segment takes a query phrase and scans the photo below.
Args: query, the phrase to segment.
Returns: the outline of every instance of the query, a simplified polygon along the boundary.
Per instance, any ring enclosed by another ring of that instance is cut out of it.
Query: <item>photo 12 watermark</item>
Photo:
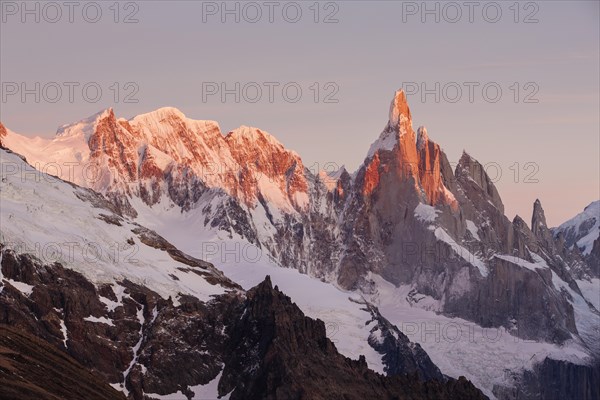
[[[293,104],[304,100],[315,103],[328,104],[336,104],[340,101],[338,96],[340,89],[339,85],[335,82],[313,82],[306,84],[293,81],[280,82],[278,81],[270,81],[258,82],[253,81],[249,82],[202,82],[202,103],[215,102],[226,103],[230,102],[235,103],[273,103],[280,102]]]
[[[75,103],[79,102],[92,103],[97,103],[101,101],[108,101],[116,103],[138,103],[139,100],[137,96],[140,90],[138,83],[132,81],[122,82],[111,82],[106,84],[92,81],[85,82],[69,81],[56,82],[58,81],[47,82],[3,81],[0,88],[0,97],[3,104],[11,102],[30,103]]]
[[[202,1],[202,23],[216,22],[223,23],[244,23],[248,24],[267,23],[289,23],[294,24],[303,21],[308,21],[313,23],[332,24],[339,23],[340,3],[331,1],[323,2],[311,1],[303,1],[299,2],[289,1],[284,2],[276,1]]]
[[[132,237],[122,243],[117,242],[107,243],[100,243],[89,241],[84,241],[39,242],[28,243],[22,242],[7,242],[3,243],[3,247],[11,250],[18,254],[28,254],[33,256],[45,264],[62,263],[73,263],[79,261],[84,261],[91,264],[100,263],[121,263],[138,264],[138,260],[135,255],[139,252],[139,246]]]
[[[51,24],[62,23],[76,23],[80,22],[94,24],[104,21],[116,23],[134,24],[139,22],[140,2],[128,1],[123,2],[117,1],[9,1],[2,0],[0,4],[0,19],[3,24],[14,23],[47,23]]]
[[[484,23],[495,24],[505,20],[513,23],[534,24],[539,22],[540,3],[531,1],[504,1],[498,2],[490,1],[401,1],[401,23],[417,22],[422,23],[444,23],[448,24],[467,23]]]
[[[504,84],[493,81],[478,82],[480,81],[444,82],[435,81],[437,82],[402,82],[401,87],[407,96],[412,100],[420,101],[422,103],[489,103],[494,104],[504,100],[516,103],[531,104],[537,104],[541,102],[538,96],[540,89],[538,83],[532,81],[522,82],[512,82],[508,84]]]

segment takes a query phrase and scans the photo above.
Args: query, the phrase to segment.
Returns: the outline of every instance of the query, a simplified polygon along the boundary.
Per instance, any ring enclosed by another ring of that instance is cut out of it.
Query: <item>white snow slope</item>
[[[0,187],[0,243],[18,253],[27,253],[35,255],[44,263],[60,262],[66,267],[78,271],[95,284],[114,283],[127,279],[154,290],[165,299],[171,296],[176,300],[180,293],[190,294],[204,301],[210,300],[210,296],[224,293],[226,288],[211,284],[197,274],[183,272],[176,267],[188,267],[172,259],[167,252],[143,244],[132,230],[139,226],[126,219],[121,220],[121,226],[105,222],[101,215],[111,215],[110,210],[94,207],[91,202],[79,198],[90,194],[87,190],[80,188],[35,170],[15,154],[0,149],[0,161],[2,168]],[[180,277],[179,281],[172,280],[170,274]],[[133,246],[127,243],[133,239]]]
[[[589,204],[583,211],[571,219],[565,222],[558,227],[553,229],[554,234],[561,232],[566,236],[570,234],[577,238],[576,242],[577,246],[581,249],[583,254],[586,255],[590,253],[592,249],[594,241],[600,236],[600,200],[598,200]]]

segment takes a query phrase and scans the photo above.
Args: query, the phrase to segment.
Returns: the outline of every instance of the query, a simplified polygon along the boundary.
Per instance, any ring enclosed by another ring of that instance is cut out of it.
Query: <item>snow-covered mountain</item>
[[[553,229],[555,236],[562,234],[566,247],[571,247],[575,244],[584,255],[590,254],[594,246],[594,243],[600,235],[600,200],[591,203],[585,207],[584,211],[562,224],[558,227]]]
[[[177,109],[166,107],[150,113],[140,115],[128,121],[116,118],[111,108],[76,123],[60,127],[52,140],[30,139],[8,131],[3,140],[7,147],[42,165],[58,163],[57,170],[59,177],[100,192],[122,196],[124,210],[135,215],[135,210],[128,207],[128,198],[138,197],[151,206],[160,201],[163,194],[168,194],[173,202],[185,209],[196,203],[203,188],[217,188],[250,207],[254,207],[261,202],[288,213],[305,208],[307,203],[307,184],[301,160],[295,152],[287,150],[272,136],[258,129],[243,126],[223,136],[215,121],[198,121],[187,118]]]
[[[333,174],[313,173],[304,167],[298,153],[288,150],[272,136],[258,128],[241,127],[223,136],[216,122],[191,120],[174,108],[165,108],[127,120],[116,117],[111,109],[59,129],[54,139],[31,139],[0,127],[0,140],[4,146],[24,155],[31,164],[42,170],[104,194],[119,213],[155,231],[189,255],[212,262],[245,289],[267,270],[286,292],[298,293],[298,303],[305,313],[345,329],[338,346],[345,355],[365,354],[370,367],[383,368],[380,357],[364,341],[379,342],[364,325],[364,310],[327,304],[342,293],[350,292],[380,308],[383,315],[407,334],[405,315],[437,323],[463,323],[504,333],[511,340],[528,340],[528,346],[495,346],[458,341],[459,353],[421,337],[412,338],[427,350],[444,374],[453,376],[453,367],[460,364],[462,372],[489,395],[503,398],[516,379],[531,379],[527,374],[509,381],[500,371],[505,365],[512,375],[560,360],[584,366],[600,355],[597,338],[599,330],[596,282],[600,271],[590,258],[548,229],[541,202],[534,203],[530,227],[519,215],[511,221],[505,216],[501,196],[481,164],[465,151],[454,171],[440,145],[431,140],[425,127],[414,130],[405,94],[399,90],[392,99],[388,120],[378,139],[372,144],[361,167],[352,175],[343,168]],[[304,278],[324,286],[326,300],[319,301],[301,294],[321,289],[294,290],[299,279],[295,271],[275,267],[289,267],[317,279]],[[489,368],[469,368],[484,363],[489,360]],[[466,364],[457,360],[469,353]],[[538,369],[539,383],[545,374]],[[350,317],[339,319],[338,312]]]

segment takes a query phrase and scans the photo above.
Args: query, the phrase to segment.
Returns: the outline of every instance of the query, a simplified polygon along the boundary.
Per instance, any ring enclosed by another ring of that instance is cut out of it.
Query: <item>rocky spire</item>
[[[410,121],[411,117],[410,111],[406,97],[405,92],[401,89],[395,92],[394,98],[390,104],[389,119],[389,124],[391,128],[399,127],[402,121],[406,119]]]
[[[446,156],[438,144],[432,141],[428,137],[427,131],[424,126],[420,126],[417,131],[418,133],[416,146],[419,163],[419,175],[421,187],[426,196],[426,200],[431,205],[442,204],[449,204],[456,208],[457,204],[453,194],[445,187],[444,176],[452,177],[452,170]]]
[[[504,207],[498,191],[493,182],[488,175],[484,167],[478,161],[473,158],[464,150],[463,153],[456,168],[455,174],[457,179],[465,184],[468,184],[469,177],[482,190],[486,197],[503,215],[504,212]]]
[[[416,162],[415,134],[412,128],[412,121],[409,107],[403,90],[397,90],[390,104],[388,122],[385,128],[376,141],[371,146],[367,158],[371,158],[380,150],[386,150],[390,151],[399,146],[401,152],[406,154],[409,159],[403,161],[409,161]]]
[[[417,130],[417,142],[416,146],[419,151],[426,145],[429,140],[426,127],[424,126],[420,126]]]
[[[545,214],[539,199],[536,199],[534,203],[533,210],[531,226],[532,231],[537,236],[545,230],[548,229],[546,221]]]
[[[389,116],[388,129],[393,133],[398,145],[399,157],[402,175],[406,177],[417,175],[419,161],[417,153],[415,133],[412,127],[412,122],[410,110],[403,90],[399,90],[395,94],[394,98],[391,103]]]
[[[411,115],[404,90],[398,90],[395,94],[390,106],[388,123],[377,141],[372,144],[365,165],[364,185],[363,194],[370,194],[378,187],[382,172],[389,171],[396,175],[400,182],[408,185],[405,189],[419,201],[434,205],[442,203],[457,206],[455,197],[445,185],[444,180],[451,181],[453,173],[445,155],[439,145],[428,139],[427,129],[423,126],[418,128],[418,139],[413,129]],[[394,152],[391,156],[388,152]]]
[[[554,247],[554,243],[553,236],[547,225],[545,214],[539,199],[536,199],[534,203],[531,224],[531,229],[536,238],[541,242],[543,246],[551,252]]]

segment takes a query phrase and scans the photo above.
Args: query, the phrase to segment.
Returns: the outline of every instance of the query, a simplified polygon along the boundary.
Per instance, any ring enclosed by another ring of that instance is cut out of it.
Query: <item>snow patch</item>
[[[469,231],[475,240],[481,241],[481,240],[478,234],[478,229],[474,222],[470,220],[466,220],[466,226],[468,231]]]
[[[119,390],[123,391],[127,397],[129,395],[129,391],[126,387],[127,378],[132,369],[137,363],[139,355],[138,353],[141,346],[144,338],[143,331],[145,321],[144,314],[144,306],[141,306],[137,311],[137,318],[140,324],[139,339],[135,346],[132,348],[133,356],[131,361],[128,367],[123,374],[123,381],[120,385]]]
[[[106,324],[110,326],[114,326],[114,324],[112,320],[105,317],[101,317],[87,316],[89,317],[85,317],[84,320],[85,321],[96,323],[101,323]]]
[[[466,249],[454,241],[450,235],[442,228],[438,227],[434,231],[436,238],[448,244],[453,250],[457,254],[472,265],[476,267],[480,272],[483,277],[485,277],[488,275],[488,271],[487,267],[484,262],[477,257]]]
[[[369,338],[371,341],[375,341],[376,343],[380,345],[384,343],[385,339],[382,334],[382,332],[380,329],[376,329],[370,334]]]
[[[416,207],[414,211],[414,216],[421,221],[431,223],[435,222],[438,213],[442,211],[437,210],[432,206],[421,203],[419,203]]]
[[[12,285],[15,288],[26,296],[30,296],[32,294],[34,286],[22,282],[11,280],[13,279],[5,279],[5,281]]]
[[[211,399],[228,400],[231,393],[225,395],[221,397],[218,396],[218,384],[221,378],[223,370],[211,381],[204,385],[200,385],[190,386],[189,388],[194,394],[193,398],[201,400],[202,399]],[[146,396],[160,400],[180,400],[187,397],[180,391],[170,394],[166,395],[162,395],[150,393],[145,393]]]
[[[64,319],[60,318],[60,326],[63,338],[63,344],[66,350],[68,348],[67,344],[68,338],[68,332]],[[55,311],[64,315],[64,311],[61,309],[54,308]]]
[[[538,269],[547,268],[547,264],[545,267],[539,263],[532,263],[528,261],[515,256],[509,255],[503,255],[495,254],[494,257],[500,259],[507,261],[511,263],[527,269],[535,272],[537,268]]]
[[[389,151],[393,150],[395,146],[398,142],[397,133],[392,130],[385,130],[376,141],[372,143],[369,150],[367,155],[367,159],[371,158],[380,150],[385,150]]]

